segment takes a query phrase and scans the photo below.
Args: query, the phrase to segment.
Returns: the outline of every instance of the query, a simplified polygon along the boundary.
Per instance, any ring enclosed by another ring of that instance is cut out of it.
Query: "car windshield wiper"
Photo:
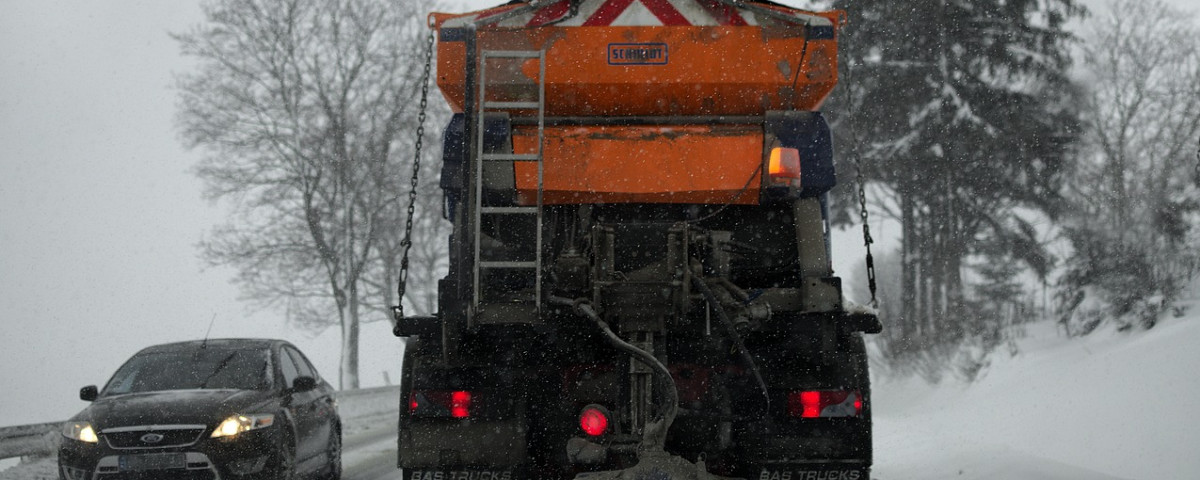
[[[201,382],[200,387],[202,389],[207,387],[209,381],[210,381],[227,366],[233,357],[237,355],[238,352],[232,352],[223,359],[221,361],[211,373]]]

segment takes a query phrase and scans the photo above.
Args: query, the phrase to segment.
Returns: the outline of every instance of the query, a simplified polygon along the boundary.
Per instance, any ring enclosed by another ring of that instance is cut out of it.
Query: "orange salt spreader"
[[[803,113],[817,109],[837,83],[836,38],[844,12],[811,13],[768,2],[721,0],[545,0],[517,2],[466,14],[432,13],[429,25],[437,30],[437,83],[455,113],[479,111],[479,91],[485,91],[485,102],[542,105],[543,129],[537,126],[538,108],[508,109],[511,144],[504,147],[516,155],[538,155],[543,163],[543,203],[759,203],[763,181],[771,149],[783,143],[770,124],[806,122]],[[832,159],[801,155],[800,182],[810,195],[822,193],[833,185]],[[514,161],[511,169],[519,204],[535,203],[539,175],[535,161]],[[540,58],[482,58],[483,52],[542,51]]]

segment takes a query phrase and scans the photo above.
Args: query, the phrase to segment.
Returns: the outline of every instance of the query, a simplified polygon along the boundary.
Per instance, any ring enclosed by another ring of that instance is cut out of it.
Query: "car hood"
[[[100,398],[73,419],[90,421],[97,430],[116,427],[146,425],[173,425],[192,424],[212,426],[233,414],[270,413],[274,406],[269,392],[244,390],[177,390],[117,395]]]

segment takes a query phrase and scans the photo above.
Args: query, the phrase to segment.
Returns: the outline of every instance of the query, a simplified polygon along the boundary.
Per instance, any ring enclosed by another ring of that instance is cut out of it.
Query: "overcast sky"
[[[6,0],[0,20],[0,309],[5,334],[0,337],[0,385],[7,389],[0,397],[0,426],[66,419],[85,405],[76,395],[82,385],[102,384],[119,364],[140,348],[155,343],[202,338],[214,316],[213,337],[244,336],[278,337],[292,340],[313,358],[321,372],[336,383],[339,332],[333,327],[318,335],[290,330],[280,312],[250,312],[238,300],[229,269],[202,269],[195,246],[206,231],[222,220],[222,209],[201,199],[201,183],[188,171],[200,154],[182,149],[172,125],[176,95],[171,75],[190,66],[168,36],[202,20],[195,0]],[[385,372],[399,381],[399,341],[391,336],[386,322],[366,326],[363,333],[362,384],[383,385]],[[500,4],[500,0],[471,0],[458,11]],[[798,6],[807,2],[783,1]]]
[[[102,384],[129,355],[150,344],[202,338],[215,315],[212,337],[247,336],[286,338],[313,357],[319,371],[337,384],[338,330],[332,327],[315,338],[312,333],[288,330],[280,312],[249,313],[231,284],[232,270],[202,270],[196,245],[206,231],[222,220],[222,209],[201,199],[201,183],[188,171],[201,155],[181,148],[172,123],[176,98],[172,75],[189,67],[168,35],[202,21],[197,2],[173,0],[9,0],[0,19],[0,319],[6,333],[0,337],[0,385],[7,389],[0,397],[0,426],[66,419],[84,406],[77,393],[82,385]],[[385,368],[398,383],[400,344],[384,322],[363,329],[362,384],[381,385]]]

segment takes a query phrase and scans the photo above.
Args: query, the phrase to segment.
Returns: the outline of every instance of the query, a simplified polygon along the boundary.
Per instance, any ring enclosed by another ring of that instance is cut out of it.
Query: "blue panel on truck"
[[[801,162],[801,183],[803,187],[802,197],[817,197],[827,192],[836,185],[836,175],[833,160],[832,138],[829,126],[820,112],[799,111],[772,111],[767,114],[765,129],[768,134],[772,134],[779,140],[783,147],[795,148],[799,151]]]

